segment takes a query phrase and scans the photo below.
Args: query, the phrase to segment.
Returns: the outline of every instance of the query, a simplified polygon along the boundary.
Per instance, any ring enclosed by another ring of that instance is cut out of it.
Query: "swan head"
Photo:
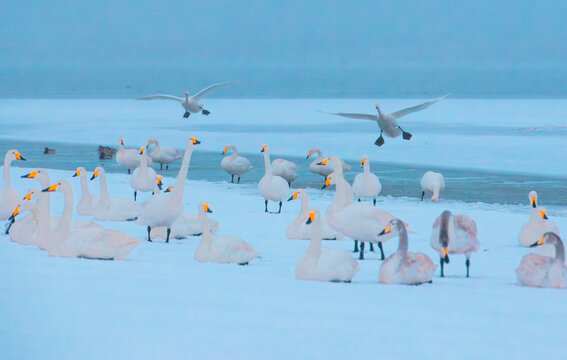
[[[268,146],[267,145],[263,145],[261,148],[261,151],[260,152],[262,153],[267,151],[268,150]]]
[[[119,138],[119,141],[120,145],[124,145],[124,143],[123,138]]]
[[[297,189],[291,196],[287,201],[295,200],[296,199],[302,195],[305,195],[305,190],[303,189]]]
[[[173,190],[173,186],[169,186],[164,192],[164,193],[168,193],[172,191]]]
[[[147,149],[143,147],[141,148],[140,149],[140,153],[138,154],[143,155],[145,153],[145,149]]]
[[[220,155],[222,155],[226,154],[229,150],[234,149],[235,149],[235,146],[231,144],[227,144],[224,148],[222,154]]]
[[[82,175],[86,175],[86,169],[83,167],[78,167],[76,170],[75,174],[72,176],[75,177]]]
[[[189,92],[187,91],[185,91],[185,95],[189,95]]]
[[[162,178],[160,175],[156,175],[156,182],[159,189],[160,190],[162,190],[163,183]]]
[[[375,106],[376,109],[379,109],[380,107],[379,103],[378,105],[377,103]]]
[[[39,170],[34,170],[29,173],[21,176],[21,178],[30,178],[32,179],[36,178],[39,173]]]
[[[562,242],[560,238],[556,233],[552,232],[546,232],[538,241],[530,245],[530,247],[534,247],[546,244],[554,245],[559,242]]]
[[[105,172],[103,168],[101,167],[96,167],[90,180],[94,180],[95,178],[99,177],[100,174],[105,174]]]
[[[541,206],[539,213],[540,213],[540,217],[545,220],[546,220],[550,219],[548,218],[546,208],[542,207]]]
[[[212,211],[208,204],[203,202],[201,202],[199,206],[199,211],[203,211],[205,213],[212,213]]]
[[[68,181],[64,180],[59,180],[59,181],[46,188],[40,191],[45,192],[63,192],[69,190],[71,190],[71,187]]]
[[[9,150],[6,155],[6,160],[20,160],[24,161],[27,160],[23,157],[22,156],[18,150],[12,149],[14,150]]]
[[[309,210],[307,219],[306,224],[312,224],[319,215],[319,211],[317,207],[313,207],[309,209]]]
[[[334,172],[330,174],[326,177],[324,184],[321,189],[324,189],[330,186],[331,185],[336,184],[336,175]]]
[[[399,219],[395,218],[389,221],[383,230],[383,231],[377,235],[381,236],[392,233],[392,234],[396,234],[400,232],[404,227],[405,226],[403,222]]]
[[[200,142],[197,138],[193,137],[189,137],[187,141],[189,143],[190,143],[195,146],[196,145],[201,144],[201,140]]]
[[[28,191],[28,192],[23,198],[23,200],[32,200],[37,198],[39,193],[42,192],[37,188],[33,188]]]
[[[8,219],[8,221],[12,221],[20,214],[24,212],[32,210],[36,205],[31,201],[25,200],[24,200],[19,203],[18,204],[11,215]]]
[[[532,191],[529,192],[529,197],[532,208],[536,208],[537,206],[537,192],[532,190]]]
[[[324,159],[320,162],[316,164],[318,165],[327,165],[330,159],[331,158],[329,158],[328,157]]]
[[[365,167],[364,166],[367,162],[368,161],[368,157],[366,154],[362,156],[361,165],[361,167]]]

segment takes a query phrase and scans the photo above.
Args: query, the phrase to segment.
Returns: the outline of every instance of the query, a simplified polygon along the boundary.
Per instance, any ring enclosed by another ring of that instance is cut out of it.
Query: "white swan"
[[[236,83],[236,81],[231,81],[212,85],[202,90],[193,96],[189,96],[189,94],[186,90],[185,94],[185,98],[176,97],[171,95],[158,94],[149,96],[145,96],[137,99],[142,100],[163,99],[172,100],[180,102],[182,106],[186,111],[183,117],[187,119],[190,115],[190,113],[195,113],[202,112],[203,115],[208,115],[211,113],[209,111],[204,109],[203,105],[199,104],[200,99],[209,92],[217,88],[222,87]]]
[[[364,168],[364,172],[356,175],[352,187],[353,192],[358,198],[358,202],[362,198],[366,198],[373,199],[373,204],[376,205],[376,198],[381,191],[382,187],[380,182],[377,176],[370,172],[370,168],[367,155],[362,155],[361,166]]]
[[[86,216],[94,216],[94,211],[96,206],[100,201],[100,194],[92,194],[91,196],[88,186],[88,182],[86,169],[83,167],[78,167],[73,177],[80,177],[81,187],[81,198],[76,208],[78,214]]]
[[[351,282],[359,269],[359,264],[348,252],[342,249],[330,248],[321,247],[321,234],[322,230],[321,225],[322,216],[319,212],[318,208],[312,207],[309,211],[306,221],[310,228],[310,235],[311,241],[308,249],[304,255],[299,261],[296,266],[295,271],[296,278],[300,280],[330,281],[335,282]]]
[[[267,206],[269,201],[279,202],[279,209],[277,213],[281,212],[283,199],[289,194],[289,184],[285,179],[279,176],[273,175],[269,152],[267,145],[263,145],[261,150],[264,154],[265,174],[258,183],[258,190],[265,200],[265,212],[268,212]]]
[[[37,205],[40,212],[46,214],[50,214],[50,194],[41,192],[36,189],[32,189],[24,198],[30,200],[33,196],[37,201]],[[48,187],[50,184],[49,175],[46,169],[37,169],[21,177],[24,178],[34,179],[39,182],[42,189]],[[47,233],[51,228],[51,220],[56,220],[48,216],[40,216],[38,220],[38,233]],[[37,236],[37,244],[40,249],[44,249],[47,246],[45,237]]]
[[[140,205],[134,201],[127,199],[110,197],[108,190],[105,172],[104,168],[100,167],[96,167],[90,181],[100,177],[100,195],[98,203],[94,204],[93,216],[98,220],[121,221],[129,221],[137,219],[140,209]]]
[[[296,166],[293,162],[279,158],[272,161],[272,171],[274,176],[279,176],[288,182],[288,185],[291,186],[291,183],[298,178]]]
[[[135,169],[140,165],[139,154],[139,150],[133,149],[124,149],[124,142],[122,138],[119,138],[120,147],[116,155],[116,162],[120,165],[125,166],[128,170],[128,174],[131,174],[131,169]],[[147,165],[151,167],[151,159],[147,157]]]
[[[477,237],[477,230],[476,223],[469,217],[465,215],[455,215],[454,217],[450,211],[444,211],[436,220],[433,226],[431,237],[431,247],[438,252],[440,256],[441,273],[441,277],[444,277],[444,263],[449,263],[449,259],[448,254],[464,254],[466,258],[466,277],[469,277],[470,259],[472,252],[478,251],[479,243]]]
[[[384,144],[383,134],[391,138],[395,138],[401,135],[404,140],[410,140],[412,136],[410,133],[403,131],[397,121],[397,119],[414,112],[425,109],[431,105],[444,98],[449,94],[443,96],[418,105],[403,109],[393,113],[383,113],[377,103],[376,108],[378,115],[374,115],[351,113],[327,113],[332,115],[336,115],[349,118],[376,121],[380,129],[380,137],[375,141],[375,145],[380,146]]]
[[[171,147],[164,146],[160,146],[159,141],[152,137],[147,144],[147,148],[151,146],[151,144],[155,144],[155,148],[150,154],[151,160],[160,164],[160,170],[163,170],[163,164],[166,164],[166,170],[168,170],[169,165],[175,161],[183,158],[182,152]]]
[[[529,196],[531,207],[530,217],[528,222],[523,225],[518,236],[518,240],[521,246],[528,247],[541,238],[544,233],[549,232],[553,232],[560,236],[560,232],[554,222],[548,219],[546,209],[538,207],[537,200],[537,193],[534,191],[530,191]]]
[[[19,204],[15,208],[8,220],[13,222],[9,227],[6,233],[8,234],[13,241],[25,245],[37,245],[37,235],[36,233],[38,226],[40,216],[38,207],[30,200],[21,200]],[[26,212],[28,211],[31,213],[15,221],[17,216]]]
[[[290,223],[286,230],[286,237],[290,239],[310,240],[311,236],[311,227],[306,224],[306,221],[308,217],[309,207],[309,202],[307,192],[303,189],[297,189],[288,200],[289,201],[299,198],[301,201],[301,209],[297,218]],[[329,226],[323,218],[321,218],[321,235],[323,239],[332,240],[337,240],[345,237]]]
[[[433,275],[437,267],[427,255],[422,253],[414,253],[408,251],[408,237],[406,228],[403,222],[398,219],[391,219],[381,234],[382,235],[390,233],[399,235],[399,245],[397,251],[384,260],[380,269],[380,282],[387,284],[398,284],[417,285],[428,282],[431,283]]]
[[[195,250],[194,257],[197,262],[236,263],[240,265],[246,265],[260,254],[248,244],[240,238],[228,235],[212,235],[210,231],[210,227],[206,213],[212,212],[207,204],[201,203],[198,207],[198,212],[202,227],[202,240]]]
[[[137,192],[148,192],[153,191],[156,185],[156,181],[157,175],[154,169],[153,169],[147,165],[147,156],[144,148],[141,148],[139,154],[139,166],[135,169],[130,178],[130,185],[134,190],[134,201],[137,201]]]
[[[335,170],[329,165],[320,165],[324,158],[322,151],[318,148],[311,148],[308,153],[306,159],[309,159],[313,154],[318,153],[317,158],[310,163],[310,171],[315,174],[320,175],[326,178],[326,177]],[[351,170],[350,166],[344,162],[342,162],[342,171],[345,172]]]
[[[238,177],[237,182],[238,184],[242,175],[252,169],[252,166],[249,160],[243,157],[238,155],[238,150],[236,146],[232,144],[229,144],[225,146],[221,155],[225,154],[232,149],[233,153],[223,158],[221,162],[221,166],[226,172],[232,176],[231,181],[233,184],[235,174]]]
[[[151,228],[156,227],[166,227],[166,243],[168,243],[171,231],[171,227],[175,220],[183,213],[183,199],[185,183],[193,149],[202,142],[193,137],[189,137],[186,142],[186,147],[181,167],[178,174],[175,186],[171,192],[165,193],[157,193],[146,200],[142,205],[138,217],[137,224],[147,226],[148,241],[151,241]]]
[[[443,174],[431,171],[427,171],[423,176],[420,182],[422,190],[421,198],[422,202],[426,192],[432,193],[431,203],[438,201],[440,193],[445,188],[445,184]]]
[[[14,209],[17,205],[21,197],[18,191],[12,187],[11,183],[10,174],[10,170],[11,164],[13,160],[25,160],[17,150],[9,150],[6,154],[4,160],[4,172],[3,177],[4,187],[0,191],[0,220],[4,220],[8,219],[11,215]]]
[[[524,256],[521,261],[519,268],[515,271],[519,282],[523,285],[528,286],[552,288],[567,288],[567,268],[564,263],[565,261],[565,252],[564,245],[560,237],[556,233],[547,232],[531,246],[537,246],[545,244],[554,246],[555,250],[555,257],[542,256],[534,254],[529,254]]]

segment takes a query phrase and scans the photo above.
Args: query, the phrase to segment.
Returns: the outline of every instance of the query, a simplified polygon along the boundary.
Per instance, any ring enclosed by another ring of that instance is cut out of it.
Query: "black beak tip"
[[[384,230],[377,235],[380,236],[381,236],[385,234],[385,230]]]
[[[20,160],[25,161],[27,160],[23,157],[21,156],[20,156]]]
[[[49,190],[49,188],[44,188],[46,189],[42,189],[41,192],[48,192]]]
[[[201,141],[197,140],[196,139],[195,144],[201,144]]]
[[[324,185],[320,188],[323,189],[324,189],[328,186]]]
[[[289,201],[293,200],[293,196],[292,196],[288,199],[286,200]]]
[[[77,177],[78,175],[76,173],[71,177]]]
[[[21,178],[27,178],[28,176],[28,174],[24,175],[22,175]]]
[[[531,243],[530,247],[535,247],[539,244],[536,242],[532,244]]]
[[[308,218],[306,222],[306,224],[311,224],[312,223],[311,218]]]
[[[213,211],[211,209],[207,209],[207,213],[212,213]]]
[[[532,202],[532,208],[536,208],[536,203],[534,202]]]
[[[95,178],[94,174],[90,179],[90,180],[94,180]]]

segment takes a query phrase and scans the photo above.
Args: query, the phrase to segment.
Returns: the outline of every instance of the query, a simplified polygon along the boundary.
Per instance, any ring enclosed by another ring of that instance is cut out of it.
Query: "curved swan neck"
[[[301,193],[299,195],[301,202],[301,214],[307,214],[309,207],[309,202],[307,194]]]
[[[160,151],[160,144],[158,140],[154,139],[153,140],[152,142],[155,144],[155,151],[158,152]]]
[[[238,153],[239,154],[237,147],[236,149],[236,146],[232,145],[227,148],[234,150],[233,151],[232,158],[234,158],[238,157]]]
[[[202,239],[203,243],[209,246],[212,244],[212,235],[210,231],[210,227],[209,225],[208,218],[201,206],[200,205],[199,213],[199,217],[201,222],[202,234]]]
[[[8,152],[5,156],[4,161],[4,175],[3,173],[4,186],[7,188],[11,188],[10,173],[10,169],[12,161],[11,157],[10,157]]]
[[[555,259],[561,260],[562,263],[565,262],[565,253],[564,244],[562,240],[554,233],[552,233],[547,236],[552,237],[555,239],[555,240],[553,244],[555,247]]]
[[[272,168],[270,160],[269,150],[266,149],[264,152],[265,173],[266,176],[272,176]]]
[[[99,174],[100,182],[100,196],[101,200],[108,200],[110,197],[107,186],[106,177],[106,175],[104,171],[100,171],[100,176]]]
[[[449,236],[449,222],[451,218],[451,214],[446,211],[442,213],[441,218],[439,234],[439,242],[443,248],[448,246]]]
[[[400,223],[396,226],[398,226],[399,236],[399,244],[397,252],[401,254],[402,255],[406,255],[408,251],[408,238],[407,231],[404,225]]]
[[[322,232],[320,219],[320,215],[316,214],[314,221],[311,224],[310,234],[311,240],[308,250],[309,253],[316,256],[319,256],[321,251],[321,234]]]

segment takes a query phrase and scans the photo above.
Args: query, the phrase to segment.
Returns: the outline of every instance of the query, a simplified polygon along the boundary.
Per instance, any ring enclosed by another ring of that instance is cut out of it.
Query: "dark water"
[[[527,203],[528,191],[535,189],[543,203],[552,206],[567,206],[567,179],[561,178],[495,173],[449,169],[441,169],[445,177],[446,187],[441,198],[467,202],[480,202],[506,204]],[[17,148],[27,160],[26,162],[14,161],[12,166],[21,167],[40,167],[67,170],[71,173],[80,165],[91,171],[99,165],[105,168],[107,172],[127,173],[125,169],[114,160],[98,160],[98,146],[74,144],[25,142],[17,140]],[[410,166],[379,162],[371,162],[371,169],[379,177],[382,184],[382,195],[418,197],[421,193],[420,184],[421,177],[428,169],[417,166]],[[230,177],[220,166],[222,154],[197,150],[193,153],[188,179],[215,181],[230,181]],[[306,187],[321,188],[323,178],[310,172],[309,167],[311,160],[286,156],[285,158],[296,163],[300,177],[292,184],[293,188]],[[255,184],[264,175],[263,155],[259,154],[241,154],[250,160],[254,168],[242,177],[241,183]],[[161,175],[172,178],[176,176],[182,161],[177,161],[167,170],[158,171]],[[345,178],[351,182],[357,172],[361,172],[358,162],[351,162],[352,171],[346,173]],[[0,154],[15,147],[15,142],[0,139]],[[43,155],[44,146],[57,149],[55,155]],[[173,179],[165,179],[166,184],[173,183]],[[271,158],[276,158],[279,154],[273,154]],[[159,165],[154,164],[154,168],[159,169]]]

